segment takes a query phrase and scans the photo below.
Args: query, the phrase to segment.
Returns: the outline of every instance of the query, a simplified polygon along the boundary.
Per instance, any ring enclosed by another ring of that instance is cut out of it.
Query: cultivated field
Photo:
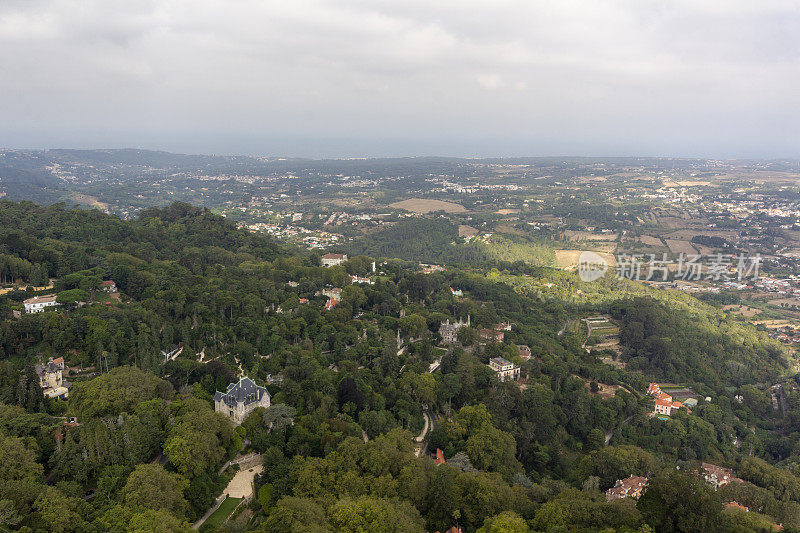
[[[781,307],[796,307],[800,306],[800,298],[781,298],[777,299],[769,300],[769,304]]]
[[[470,237],[478,235],[479,231],[477,229],[467,225],[459,225],[458,229],[459,237]]]
[[[640,241],[647,246],[660,247],[664,246],[664,245],[660,238],[645,235],[640,237]]]
[[[431,199],[420,199],[414,198],[390,204],[390,207],[401,209],[418,213],[426,213],[438,211],[444,211],[450,213],[456,213],[465,212],[466,210],[462,205],[454,203]]]
[[[568,240],[574,241],[578,240],[597,241],[613,241],[617,238],[617,234],[597,234],[585,231],[565,230],[564,234]]]
[[[557,267],[565,269],[577,269],[579,258],[583,250],[555,250]],[[594,251],[609,263],[609,268],[615,267],[616,263],[614,255],[608,252],[598,251]]]
[[[745,305],[726,305],[722,307],[723,310],[728,311],[734,314],[739,314],[744,316],[750,318],[758,314],[762,313],[762,310]]]
[[[691,240],[693,237],[702,235],[705,236],[720,237],[729,240],[733,240],[737,238],[737,232],[733,230],[717,230],[693,229],[683,228],[663,236],[668,239],[679,240]]]
[[[688,255],[693,255],[697,253],[696,249],[692,245],[689,241],[669,239],[664,239],[671,252],[675,254],[679,254],[682,253]]]
[[[702,186],[706,186],[711,185],[711,181],[679,181],[665,180],[663,184],[664,187],[685,187]]]
[[[108,212],[109,204],[104,202],[99,201],[99,199],[93,196],[80,193],[74,192],[69,195],[69,199],[79,204],[87,205],[93,207],[100,209],[101,211]]]

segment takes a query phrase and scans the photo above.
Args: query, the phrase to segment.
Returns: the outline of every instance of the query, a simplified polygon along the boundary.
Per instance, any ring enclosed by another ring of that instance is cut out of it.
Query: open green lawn
[[[227,497],[220,506],[203,524],[200,528],[200,532],[216,531],[230,515],[242,499],[243,498],[235,498]]]

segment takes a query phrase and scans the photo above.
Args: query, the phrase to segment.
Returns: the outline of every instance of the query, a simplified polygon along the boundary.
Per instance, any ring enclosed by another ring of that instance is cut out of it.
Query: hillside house
[[[731,469],[704,462],[701,465],[701,472],[706,482],[707,482],[716,490],[725,485],[731,482],[742,482],[743,480],[734,476]]]
[[[35,296],[23,301],[24,308],[26,313],[37,313],[42,312],[48,308],[58,305],[56,301],[57,296],[53,294],[51,295]]]
[[[441,272],[445,270],[446,269],[442,266],[438,265],[434,265],[420,264],[422,268],[422,273],[425,274],[430,274],[436,272]]]
[[[434,462],[436,465],[445,464],[446,462],[443,453],[444,452],[440,449],[438,447],[434,455]]]
[[[214,396],[215,407],[215,411],[221,413],[231,419],[235,425],[240,425],[255,408],[260,407],[266,408],[270,406],[270,394],[266,388],[259,386],[248,377],[245,376],[236,383],[230,383],[225,393],[217,391]]]
[[[517,345],[518,354],[520,358],[524,360],[528,360],[532,357],[532,353],[530,347],[526,345]]]
[[[479,330],[479,336],[483,339],[488,341],[503,342],[504,338],[504,333],[501,331],[496,331],[489,329],[486,328]]]
[[[442,339],[443,344],[453,344],[457,343],[457,336],[458,330],[466,326],[467,328],[470,324],[469,315],[467,321],[465,322],[460,319],[457,321],[451,323],[449,319],[447,321],[440,324],[439,333]]]
[[[328,253],[321,257],[321,263],[323,267],[327,267],[339,265],[346,261],[347,261],[347,255],[345,254]]]
[[[504,358],[497,357],[495,358],[491,358],[489,362],[489,367],[494,370],[498,378],[502,382],[509,380],[517,380],[520,375],[520,368]]]
[[[118,292],[117,289],[115,282],[112,280],[105,280],[107,281],[103,281],[100,285],[100,289],[105,292],[108,293],[114,293]]]
[[[654,410],[652,414],[666,416],[670,416],[681,408],[685,408],[691,413],[690,409],[680,401],[674,401],[671,395],[663,392],[658,384],[654,383],[650,383],[646,392],[654,398]]]
[[[335,300],[341,300],[342,292],[342,288],[326,288],[321,291],[322,295]]]
[[[34,366],[35,371],[39,379],[40,386],[43,390],[44,395],[50,398],[63,399],[67,399],[69,383],[63,379],[64,359],[61,357],[55,359],[50,358],[46,364],[38,364]]]
[[[609,501],[627,498],[639,499],[648,481],[648,478],[640,476],[631,475],[628,478],[617,480],[615,486],[606,491],[606,499]]]

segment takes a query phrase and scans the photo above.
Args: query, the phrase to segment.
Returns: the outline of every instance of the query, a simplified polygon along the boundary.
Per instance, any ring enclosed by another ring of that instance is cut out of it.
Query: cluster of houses
[[[496,374],[500,381],[513,380],[519,379],[520,375],[520,367],[504,358],[500,357],[496,357],[489,360],[488,365]],[[457,336],[458,332],[461,328],[470,326],[470,317],[468,316],[466,321],[459,319],[453,322],[448,319],[440,324],[439,333],[442,339],[442,343],[448,345],[456,344],[458,341]],[[504,340],[504,331],[510,331],[511,327],[510,323],[502,322],[494,329],[489,329],[485,328],[478,331],[479,335],[483,340],[501,342]],[[529,360],[532,354],[529,346],[524,345],[516,345],[519,356],[524,360]]]
[[[341,301],[342,289],[340,288],[327,288],[320,291],[320,294],[327,297],[328,299],[325,305],[325,310],[330,310],[334,308]]]
[[[470,327],[470,317],[468,316],[466,321],[459,319],[454,322],[447,321],[440,324],[439,333],[444,344],[455,344],[457,341],[457,334],[461,327]],[[502,322],[494,329],[485,328],[478,330],[478,335],[482,340],[487,341],[503,342],[504,338],[504,331],[510,331],[511,327],[509,323]]]
[[[664,416],[668,416],[682,408],[684,408],[691,413],[691,411],[688,406],[681,402],[673,400],[672,396],[663,392],[657,383],[650,383],[647,390],[647,394],[651,395],[654,399],[654,410],[652,415],[656,416],[660,415]]]
[[[50,358],[46,364],[36,364],[34,368],[39,380],[40,386],[43,390],[44,395],[49,398],[60,399],[67,399],[70,383],[65,380],[63,376],[65,365],[63,357]]]
[[[733,475],[733,473],[731,469],[704,462],[701,465],[701,472],[704,479],[707,482],[716,490],[725,485],[732,482],[743,482],[743,480]]]
[[[494,329],[485,328],[480,330],[478,332],[481,339],[485,341],[503,342],[505,337],[504,331],[511,331],[511,323],[505,322],[501,322],[496,325]]]
[[[422,268],[422,273],[425,274],[430,274],[436,272],[441,272],[445,270],[446,269],[442,266],[438,265],[420,264]]]
[[[56,294],[46,294],[48,295],[34,296],[23,301],[23,304],[25,313],[30,314],[39,313],[58,305]],[[99,290],[109,294],[115,294],[118,292],[116,284],[113,280],[105,280],[99,286]]]
[[[646,487],[648,481],[648,477],[632,475],[626,478],[617,480],[614,486],[608,489],[605,494],[608,501],[628,498],[638,499],[643,493]],[[734,476],[731,469],[704,462],[700,466],[700,474],[707,483],[715,490],[731,482],[743,482],[743,480]],[[736,506],[740,505],[735,502],[729,502]]]
[[[796,343],[800,343],[800,334],[797,330],[790,326],[784,326],[769,332],[770,337],[779,341],[787,344]]]

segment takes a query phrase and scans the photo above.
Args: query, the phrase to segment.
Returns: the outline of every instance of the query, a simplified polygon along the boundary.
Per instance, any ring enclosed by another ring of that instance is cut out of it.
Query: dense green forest
[[[546,266],[555,266],[555,255],[551,245],[529,236],[512,234],[502,235],[493,234],[488,238],[477,238],[466,243],[459,235],[457,226],[445,218],[413,218],[402,220],[394,225],[380,231],[359,237],[345,247],[348,253],[390,258],[403,259],[425,263],[442,263],[467,268],[517,265],[517,267]]]
[[[800,527],[800,394],[781,347],[753,327],[687,295],[643,289],[626,292],[609,280],[590,293],[572,274],[540,266],[494,263],[469,245],[453,245],[452,225],[431,219],[424,228],[397,225],[393,239],[378,237],[340,266],[321,268],[319,255],[283,246],[186,203],[145,210],[130,222],[92,211],[0,201],[0,283],[40,286],[52,278],[60,306],[38,314],[19,313],[34,287],[6,292],[0,302],[0,528],[13,531],[185,531],[210,508],[239,467],[221,468],[239,453],[260,453],[264,471],[255,478],[256,497],[235,511],[236,518],[200,530],[285,532],[442,531],[458,524],[465,531],[762,531],[780,522],[788,531]],[[215,411],[212,397],[244,373],[270,390],[273,405],[255,410],[240,427]],[[608,312],[619,323],[623,366],[603,363],[609,351],[586,352],[579,317]],[[697,407],[662,420],[648,416],[654,404],[644,393],[650,380],[674,381],[692,387],[701,396]],[[45,398],[33,366],[61,356],[74,371],[68,401]],[[695,474],[701,460],[733,468],[744,481],[715,491]],[[649,476],[648,489],[640,500],[607,501],[603,492],[628,475]],[[500,382],[486,362],[501,356],[521,366],[522,380]],[[440,323],[468,317],[471,325],[459,331],[457,346],[441,345]],[[443,450],[443,466],[414,449],[428,417],[437,419],[425,443],[428,452]],[[481,343],[478,330],[512,323],[502,342]],[[424,275],[411,259],[467,266]],[[326,311],[321,289],[342,288],[340,303]],[[786,406],[773,410],[769,386],[782,383]],[[113,280],[121,294],[111,299],[99,289],[104,280]],[[372,284],[350,284],[350,275],[371,276]],[[521,360],[516,345],[529,345],[532,358]],[[404,257],[380,262],[372,274],[372,257]],[[748,507],[750,512],[722,506],[732,500]],[[599,385],[615,388],[613,394],[599,394]],[[167,362],[161,351],[179,353]]]

